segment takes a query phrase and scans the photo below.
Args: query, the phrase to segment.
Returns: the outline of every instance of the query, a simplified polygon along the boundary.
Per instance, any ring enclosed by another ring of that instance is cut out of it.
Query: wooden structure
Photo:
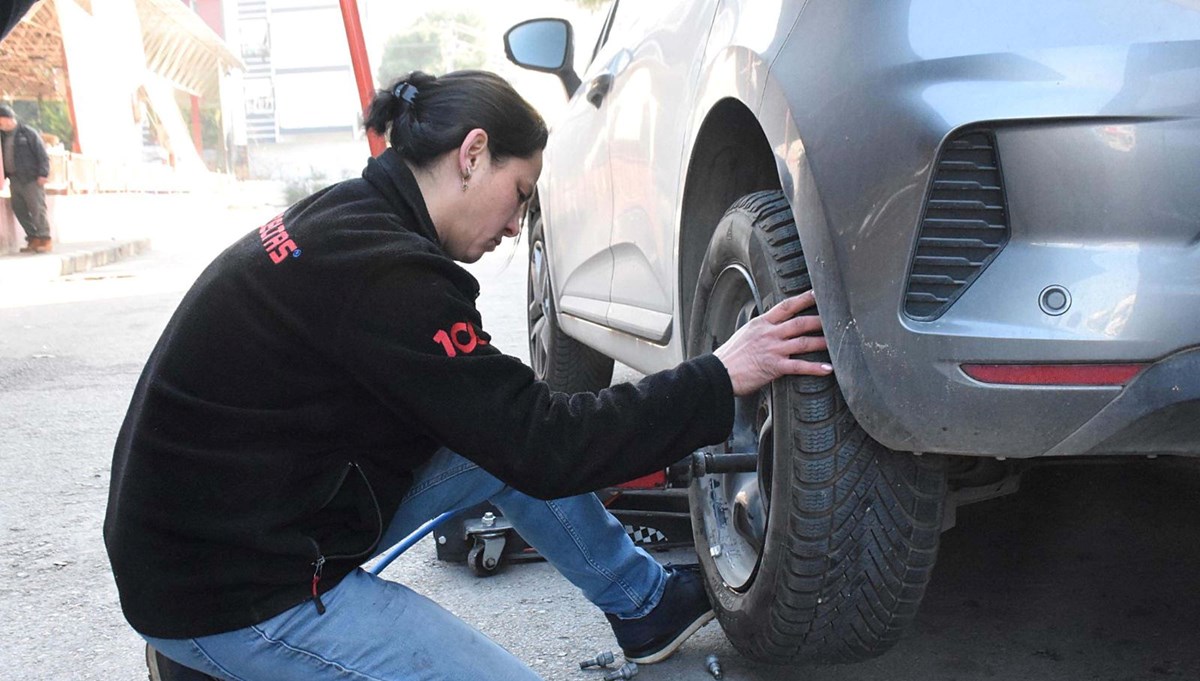
[[[169,139],[172,157],[184,153],[177,132],[160,123],[178,117],[161,95],[163,82],[173,88],[176,102],[185,108],[190,107],[190,140],[198,160],[202,101],[212,106],[220,106],[221,79],[232,70],[244,68],[240,59],[230,50],[223,40],[180,0],[40,0],[0,44],[0,97],[7,99],[49,99],[66,101],[76,133],[74,153],[92,153],[87,126],[78,117],[102,105],[94,101],[102,97],[134,97],[127,108],[131,123],[139,122],[146,111],[154,125],[156,134]],[[111,92],[102,92],[95,82],[89,82],[86,95],[91,101],[76,101],[86,88],[72,87],[71,70],[88,70],[94,81],[95,66],[91,58],[108,58],[111,51],[136,49],[120,39],[125,35],[141,35],[140,64],[120,63]],[[102,123],[90,127],[109,129],[112,125],[111,114]],[[114,27],[119,29],[117,36],[105,32]],[[125,73],[141,67],[143,74]],[[124,89],[132,77],[134,86]]]

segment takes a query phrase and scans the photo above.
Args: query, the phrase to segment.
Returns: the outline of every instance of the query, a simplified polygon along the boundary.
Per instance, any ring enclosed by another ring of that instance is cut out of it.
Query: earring
[[[470,178],[471,174],[471,168],[468,166],[464,171],[463,176],[462,189],[464,192],[468,190],[468,182]]]

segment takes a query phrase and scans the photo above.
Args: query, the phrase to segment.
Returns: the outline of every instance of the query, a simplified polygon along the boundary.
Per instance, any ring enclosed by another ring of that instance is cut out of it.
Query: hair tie
[[[393,93],[396,97],[404,101],[410,106],[412,106],[419,90],[414,86],[407,82],[399,83],[394,89]]]

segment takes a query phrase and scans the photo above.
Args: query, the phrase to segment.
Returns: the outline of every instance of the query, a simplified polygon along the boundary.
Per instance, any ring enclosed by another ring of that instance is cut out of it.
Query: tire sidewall
[[[610,385],[613,369],[613,360],[569,336],[559,325],[557,306],[553,290],[553,281],[550,271],[550,256],[545,234],[544,222],[539,212],[531,221],[529,232],[529,251],[527,257],[527,310],[534,304],[533,259],[538,242],[542,245],[543,267],[545,271],[546,304],[543,313],[548,331],[544,366],[537,367],[532,329],[527,318],[527,335],[531,365],[538,379],[544,381],[556,390],[569,393],[586,392],[594,393]]]
[[[741,266],[749,272],[757,288],[761,303],[759,311],[768,309],[785,297],[780,284],[773,275],[768,247],[762,233],[754,226],[756,216],[748,210],[733,209],[723,217],[714,234],[698,279],[688,336],[688,357],[700,354],[692,350],[702,345],[704,317],[716,277],[729,266]],[[768,625],[769,619],[761,615],[775,606],[777,592],[775,586],[783,560],[774,560],[775,553],[786,550],[789,517],[788,504],[772,502],[769,506],[763,553],[749,587],[742,591],[735,591],[725,585],[712,557],[704,550],[698,551],[710,596],[714,602],[720,623],[733,644],[741,650],[755,637],[752,633]],[[785,500],[789,492],[787,488],[793,472],[789,427],[782,427],[777,417],[773,435],[774,462],[772,467],[771,500]],[[789,385],[791,378],[774,381],[771,387],[772,414],[792,414]],[[693,483],[689,488],[689,499],[694,509],[706,501],[699,484]],[[707,547],[704,524],[693,520],[693,530],[696,547]]]

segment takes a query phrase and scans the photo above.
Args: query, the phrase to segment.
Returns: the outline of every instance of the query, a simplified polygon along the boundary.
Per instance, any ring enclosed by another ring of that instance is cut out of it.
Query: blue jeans
[[[419,679],[538,679],[537,675],[515,657],[440,606],[403,585],[357,570],[321,597],[328,610],[322,616],[307,602],[249,628],[192,639],[145,639],[169,658],[216,677],[236,681],[312,679],[412,680]],[[442,448],[415,476],[414,484],[401,503],[380,544],[381,553],[425,522],[445,511],[491,501],[513,525],[520,535],[603,611],[625,619],[643,616],[656,606],[665,585],[665,572],[653,558],[632,543],[619,523],[592,494],[549,501],[538,500],[518,492],[454,452]]]

